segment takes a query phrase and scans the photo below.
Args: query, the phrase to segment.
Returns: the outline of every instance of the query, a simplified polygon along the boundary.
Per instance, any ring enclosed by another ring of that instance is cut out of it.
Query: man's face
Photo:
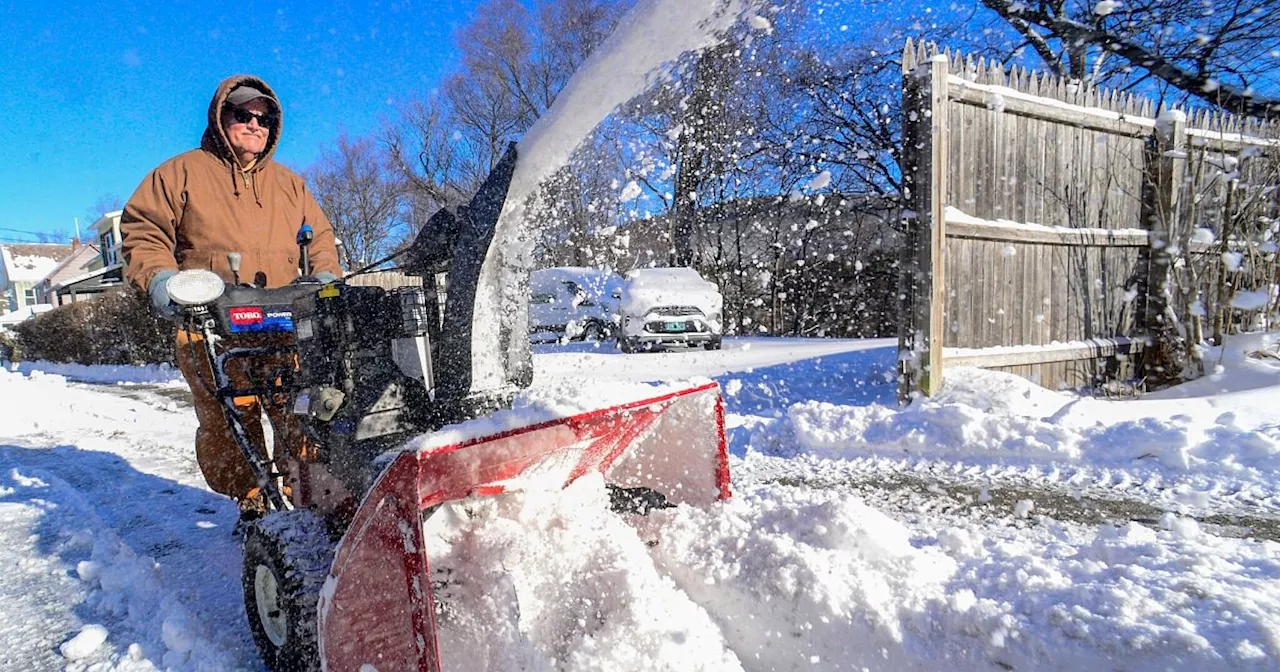
[[[246,122],[238,121],[236,113],[237,107],[229,105],[223,110],[222,121],[224,132],[234,152],[243,159],[248,155],[257,155],[264,150],[270,133],[273,129],[263,125],[263,120],[257,115],[275,116],[270,104],[264,99],[259,98],[249,101],[238,108],[255,116]]]

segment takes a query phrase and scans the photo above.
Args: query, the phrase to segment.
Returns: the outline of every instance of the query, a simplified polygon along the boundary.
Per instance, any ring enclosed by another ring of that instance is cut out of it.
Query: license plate
[[[677,333],[685,331],[685,322],[666,322],[664,327],[666,332],[670,332]]]

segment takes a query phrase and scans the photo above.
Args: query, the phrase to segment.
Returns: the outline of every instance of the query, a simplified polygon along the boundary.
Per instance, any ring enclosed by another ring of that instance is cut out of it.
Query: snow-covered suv
[[[704,279],[692,268],[653,268],[630,271],[623,281],[621,304],[621,329],[618,339],[620,348],[627,353],[660,345],[701,345],[710,350],[721,348],[723,298],[715,284]]]
[[[622,277],[610,270],[579,267],[557,267],[532,271],[530,275],[531,300],[530,309],[530,325],[531,339],[536,342],[551,342],[563,340],[601,340],[613,337],[618,323],[618,305]]]

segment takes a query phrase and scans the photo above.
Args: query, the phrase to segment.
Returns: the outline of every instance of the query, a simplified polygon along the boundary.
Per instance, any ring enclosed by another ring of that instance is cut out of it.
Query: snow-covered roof
[[[43,279],[64,259],[73,253],[72,245],[40,244],[15,244],[0,247],[0,261],[4,266],[5,276],[9,282],[37,282]]]

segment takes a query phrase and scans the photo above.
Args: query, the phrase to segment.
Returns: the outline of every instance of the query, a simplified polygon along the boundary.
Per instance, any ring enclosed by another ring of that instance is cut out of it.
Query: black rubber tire
[[[579,335],[577,340],[588,342],[597,342],[605,340],[605,334],[603,329],[599,322],[593,320],[587,322],[584,326],[582,331]]]
[[[626,338],[620,338],[618,341],[620,349],[623,353],[630,354],[636,352],[636,344],[632,339]]]
[[[720,350],[722,346],[721,338],[704,344],[704,348],[709,351],[716,350]]]
[[[267,668],[273,672],[313,672],[321,669],[318,647],[317,606],[321,590],[331,568],[335,547],[322,520],[306,509],[273,513],[254,523],[246,532],[244,548],[244,567],[242,577],[245,611],[256,644]],[[259,595],[265,596],[260,605]]]

